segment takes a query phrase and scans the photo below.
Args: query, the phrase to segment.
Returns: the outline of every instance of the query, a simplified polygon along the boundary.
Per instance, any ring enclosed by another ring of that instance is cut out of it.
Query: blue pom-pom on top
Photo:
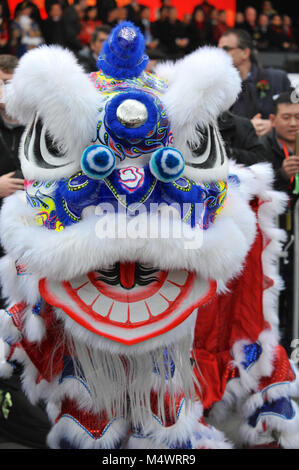
[[[101,179],[105,178],[114,170],[116,163],[115,156],[113,152],[108,148],[102,145],[91,145],[86,148],[83,153],[81,159],[81,167],[84,173],[88,176],[94,179]]]
[[[167,183],[175,180],[181,176],[184,170],[185,166],[185,162],[183,157],[181,153],[176,149],[170,147],[166,147],[158,150],[153,154],[149,163],[150,169],[153,175],[159,180]]]
[[[144,54],[145,48],[145,43],[144,38],[139,28],[132,23],[128,21],[126,22],[122,22],[113,29],[109,37],[105,42],[97,62],[97,66],[99,70],[102,70],[105,75],[118,79],[130,79],[139,76],[145,69],[149,60],[148,56]]]

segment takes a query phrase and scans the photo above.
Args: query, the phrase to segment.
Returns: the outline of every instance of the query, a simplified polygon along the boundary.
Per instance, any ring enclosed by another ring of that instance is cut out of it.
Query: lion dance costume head
[[[32,403],[44,400],[52,424],[47,443],[51,448],[81,448],[114,449],[119,448],[174,449],[228,448],[234,446],[215,425],[207,424],[203,416],[219,421],[236,406],[241,418],[239,435],[244,447],[272,443],[274,433],[281,447],[298,447],[298,406],[289,398],[298,392],[296,371],[279,342],[276,301],[281,284],[274,265],[284,236],[272,221],[284,208],[285,198],[271,189],[272,169],[265,163],[246,168],[229,161],[217,125],[219,115],[231,107],[240,90],[240,78],[228,55],[223,50],[205,47],[177,62],[161,64],[154,75],[145,71],[148,62],[141,33],[132,23],[125,22],[114,28],[98,59],[98,70],[87,77],[70,51],[54,46],[43,46],[29,52],[21,59],[12,80],[5,88],[5,101],[8,112],[26,126],[19,151],[26,187],[6,199],[1,212],[1,238],[6,254],[1,263],[1,281],[8,309],[1,311],[0,331],[5,344],[6,361],[1,367],[1,375],[9,376],[14,360],[23,363],[23,386]]]

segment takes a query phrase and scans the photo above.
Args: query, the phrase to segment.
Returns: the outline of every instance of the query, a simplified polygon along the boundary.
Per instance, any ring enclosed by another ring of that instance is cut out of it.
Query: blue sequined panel
[[[255,427],[262,417],[271,416],[275,416],[285,420],[289,420],[293,419],[295,415],[295,411],[292,405],[290,398],[286,397],[282,397],[277,400],[270,402],[265,402],[263,406],[257,409],[255,413],[248,418],[248,422],[251,427]]]
[[[152,174],[148,165],[141,168],[131,167],[115,170],[104,180],[94,180],[80,173],[68,179],[59,182],[55,195],[56,210],[60,221],[66,226],[71,225],[80,221],[84,208],[91,206],[105,205],[105,212],[107,205],[115,212],[125,209],[127,215],[137,215],[136,211],[141,210],[154,214],[162,204],[171,205],[180,213],[182,221],[194,227],[198,225],[205,230],[209,228],[223,207],[226,199],[227,191],[227,184],[223,181],[208,183],[197,183],[181,176],[178,180],[168,183],[159,182]]]
[[[163,353],[164,367],[165,372],[164,377],[165,375],[165,380],[169,380],[170,376],[173,377],[175,372],[175,366],[174,362],[169,354],[167,350],[167,348],[166,347]],[[153,372],[156,374],[160,375],[160,370],[158,365],[154,360],[153,363]]]
[[[262,349],[259,343],[254,343],[247,345],[244,347],[245,361],[242,362],[242,367],[243,365],[244,369],[249,369],[259,358],[262,352]]]

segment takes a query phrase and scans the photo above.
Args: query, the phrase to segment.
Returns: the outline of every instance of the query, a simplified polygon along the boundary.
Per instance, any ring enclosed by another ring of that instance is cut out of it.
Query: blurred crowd
[[[140,4],[135,0],[130,0],[124,7],[117,7],[117,0],[98,0],[92,5],[86,0],[74,0],[71,5],[67,0],[45,0],[46,19],[42,19],[40,10],[33,0],[24,0],[17,4],[14,12],[9,12],[7,0],[0,0],[0,53],[13,54],[19,58],[28,50],[43,44],[58,44],[69,48],[77,55],[83,53],[83,58],[87,63],[97,53],[101,40],[93,54],[89,47],[96,41],[95,30],[101,26],[102,38],[108,34],[110,28],[124,20],[129,20],[135,23],[144,34],[150,58],[155,59],[180,57],[206,44],[216,45],[223,34],[228,28],[226,11],[217,9],[205,0],[197,5],[192,12],[186,13],[182,19],[178,19],[177,9],[172,4],[172,0],[161,0],[161,4],[156,13],[156,19],[152,21],[150,8]],[[257,49],[261,51],[296,51],[299,47],[299,21],[294,21],[287,15],[275,10],[270,1],[263,1],[260,11],[250,6],[236,13],[235,28],[245,29],[252,38]]]

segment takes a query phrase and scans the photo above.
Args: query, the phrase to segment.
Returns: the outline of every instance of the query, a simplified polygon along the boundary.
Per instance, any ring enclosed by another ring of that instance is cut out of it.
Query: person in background
[[[160,47],[159,40],[155,33],[155,29],[152,24],[150,20],[150,8],[147,6],[140,5],[140,17],[139,21],[135,21],[135,25],[139,27],[141,31],[144,36],[146,47],[146,52],[152,61],[153,60],[161,59],[165,57],[165,55]]]
[[[192,21],[190,25],[190,32],[191,50],[195,50],[198,48],[208,44],[212,44],[213,40],[213,32],[211,24],[205,13],[203,8],[197,7],[193,14]]]
[[[280,15],[277,14],[272,17],[270,24],[268,33],[269,41],[269,49],[273,51],[291,51],[291,42],[289,37],[286,33],[283,28],[282,20]]]
[[[235,28],[238,29],[244,29],[244,20],[245,22],[244,13],[239,11],[238,11],[236,12],[235,21]]]
[[[225,10],[220,10],[219,9],[217,18],[218,18],[217,24],[213,26],[213,42],[217,45],[220,38],[229,28],[227,24],[227,14]]]
[[[299,131],[299,101],[296,94],[292,88],[290,91],[275,95],[273,99],[274,104],[273,111],[269,117],[272,124],[272,130],[260,140],[266,148],[271,162],[274,168],[276,174],[275,185],[276,189],[288,192],[292,194],[295,173],[299,172],[299,156],[295,155],[296,145],[296,132]]]
[[[244,16],[244,23],[242,27],[244,29],[249,33],[251,37],[253,37],[258,28],[257,21],[257,13],[256,9],[251,6],[249,6],[245,9]]]
[[[293,295],[294,289],[298,289],[298,286],[294,286],[293,267],[294,251],[294,247],[292,243],[292,236],[295,236],[294,229],[294,208],[299,196],[293,193],[295,182],[295,176],[299,171],[299,156],[296,152],[296,134],[299,130],[299,97],[295,90],[287,92],[274,96],[274,106],[273,113],[269,116],[272,123],[272,130],[266,135],[262,137],[261,142],[265,147],[267,159],[272,165],[275,173],[274,188],[279,191],[283,191],[287,193],[289,197],[288,207],[284,214],[279,218],[279,225],[287,233],[286,250],[288,255],[286,259],[282,257],[280,265],[280,273],[283,279],[286,288],[281,292],[279,309],[280,315],[280,323],[282,331],[282,343],[289,352],[292,336],[293,302]]]
[[[64,46],[64,31],[62,18],[63,12],[61,4],[57,2],[58,3],[52,3],[49,9],[48,18],[44,20],[42,26],[42,30],[43,36],[47,45],[55,44],[59,45]]]
[[[168,7],[168,13],[167,17],[163,22],[163,26],[157,36],[159,38],[162,51],[171,59],[179,58],[186,54],[188,50],[189,42],[188,38],[184,37],[185,29],[180,21],[177,16],[177,9],[174,7]],[[161,14],[163,11],[161,9]]]
[[[110,11],[117,9],[117,4],[116,0],[97,0],[96,7],[97,5],[98,11],[98,17],[103,23],[104,24],[108,24],[108,15]]]
[[[83,46],[78,37],[80,33],[81,27],[81,23],[80,23],[83,18],[87,3],[86,0],[74,0],[73,4],[65,8],[62,18],[64,33],[64,40],[65,46],[76,54],[83,48]]]
[[[202,3],[199,4],[194,7],[193,14],[194,15],[197,9],[199,9],[203,10],[204,14],[206,19],[210,19],[210,18],[212,11],[215,7],[205,0],[203,0]]]
[[[226,31],[219,41],[218,46],[225,50],[232,58],[234,64],[239,71],[242,81],[242,89],[237,100],[230,110],[235,114],[249,118],[255,128],[257,135],[260,137],[268,132],[271,128],[271,123],[269,116],[273,111],[273,95],[289,90],[291,86],[287,73],[281,70],[270,68],[263,68],[257,61],[252,39],[247,31],[234,29]]]
[[[218,119],[218,127],[226,147],[228,158],[232,159],[238,163],[247,166],[249,166],[266,160],[265,150],[258,137],[252,124],[249,119],[234,114],[229,111],[222,114]]]
[[[273,8],[272,3],[271,1],[267,0],[263,2],[261,12],[262,13],[266,14],[270,20],[276,13],[277,15],[277,11]]]
[[[62,11],[64,11],[69,5],[68,0],[45,0],[45,9],[48,16],[49,16],[50,11],[52,4],[56,4],[59,3],[61,7]]]
[[[98,10],[96,6],[92,6],[88,6],[85,11],[83,20],[81,20],[81,29],[78,37],[83,46],[87,46],[90,44],[93,31],[102,24],[102,21],[98,19]]]
[[[268,31],[269,23],[269,19],[267,15],[263,13],[262,12],[259,16],[258,21],[258,26],[256,31],[254,35],[254,39],[256,46],[259,51],[264,51],[268,49],[269,47],[269,40]]]
[[[283,15],[282,22],[283,31],[287,37],[290,43],[290,50],[293,51],[297,50],[296,40],[295,35],[295,30],[294,30],[291,17],[287,15]]]
[[[133,22],[135,25],[140,19],[140,13],[141,5],[135,0],[129,0],[129,4],[128,2],[124,7],[127,11],[127,20]]]
[[[88,73],[94,72],[98,70],[97,65],[97,60],[100,53],[102,49],[103,44],[107,39],[110,33],[111,28],[107,25],[101,25],[96,28],[91,35],[91,39],[89,47],[84,49],[78,53],[78,59],[79,63],[83,66],[84,70]]]
[[[18,155],[19,144],[24,127],[17,122],[11,119],[7,114],[2,99],[2,88],[6,82],[10,80],[18,63],[18,59],[12,55],[1,54],[0,57],[0,82],[1,86],[0,91],[1,95],[0,100],[0,198],[1,204],[3,198],[12,194],[17,190],[24,189],[24,181],[22,177]]]
[[[168,20],[168,16],[169,8],[168,6],[161,6],[157,20],[151,23],[153,34],[156,38],[158,38],[160,44],[163,49],[165,41],[166,43],[165,26]]]
[[[6,54],[10,52],[10,39],[9,24],[9,20],[5,16],[4,10],[4,6],[1,2],[0,5],[0,54]]]
[[[41,45],[44,41],[41,30],[37,22],[34,21],[31,16],[33,12],[31,2],[23,2],[18,4],[15,10],[15,15],[14,19],[11,24],[11,52],[19,58],[23,55],[28,51],[32,49]]]

